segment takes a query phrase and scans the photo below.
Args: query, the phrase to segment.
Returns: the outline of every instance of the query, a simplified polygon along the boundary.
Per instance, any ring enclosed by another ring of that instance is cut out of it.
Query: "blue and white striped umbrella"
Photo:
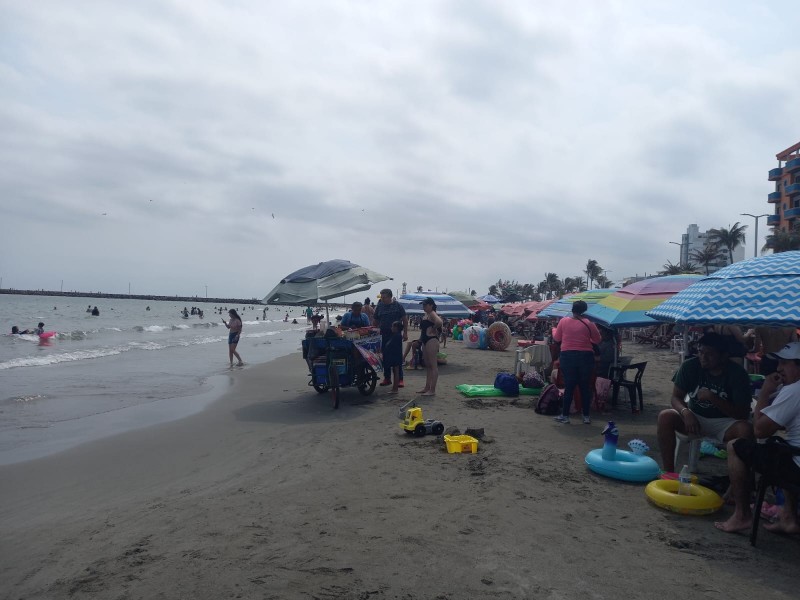
[[[424,300],[429,297],[435,301],[437,306],[436,311],[438,315],[444,318],[461,318],[468,317],[473,313],[465,305],[449,295],[444,294],[426,293],[412,293],[403,295],[397,298],[398,301],[409,315],[420,315],[424,314],[421,303]]]
[[[659,320],[691,324],[734,324],[752,326],[800,326],[800,251],[791,251],[749,259],[726,267],[690,286],[645,314]]]

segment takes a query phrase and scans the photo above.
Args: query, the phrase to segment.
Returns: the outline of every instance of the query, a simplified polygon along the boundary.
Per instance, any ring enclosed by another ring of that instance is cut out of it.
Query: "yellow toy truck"
[[[419,437],[425,436],[426,434],[439,435],[443,434],[444,430],[444,426],[442,422],[431,419],[423,419],[422,409],[416,406],[413,400],[400,409],[400,415],[403,420],[400,424],[401,429],[407,434]]]

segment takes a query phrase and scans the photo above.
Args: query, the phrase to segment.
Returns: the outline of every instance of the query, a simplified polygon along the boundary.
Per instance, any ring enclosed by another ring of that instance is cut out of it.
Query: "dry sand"
[[[423,371],[409,371],[401,397],[386,396],[382,387],[366,399],[353,389],[344,390],[341,410],[332,411],[327,400],[306,386],[307,371],[299,354],[231,374],[231,391],[206,411],[187,419],[102,440],[44,459],[0,468],[0,597],[17,599],[48,598],[148,599],[161,598],[342,598],[346,599],[583,598],[797,598],[798,541],[761,531],[758,549],[751,548],[745,536],[720,533],[712,525],[714,517],[683,517],[650,506],[641,486],[603,478],[588,472],[582,460],[587,451],[601,445],[605,416],[596,415],[594,424],[562,426],[533,412],[527,399],[515,403],[505,399],[466,400],[452,389],[457,383],[492,383],[496,372],[512,368],[514,354],[465,349],[452,341],[446,349],[451,363],[441,369],[438,395],[421,403],[427,416],[458,427],[484,427],[488,437],[476,455],[448,455],[437,438],[408,438],[398,430],[397,408],[422,387]],[[629,343],[624,352],[647,362],[644,414],[632,417],[623,405],[614,412],[624,443],[637,436],[655,448],[655,417],[668,401],[676,355]],[[725,461],[704,457],[700,471],[723,471]]]

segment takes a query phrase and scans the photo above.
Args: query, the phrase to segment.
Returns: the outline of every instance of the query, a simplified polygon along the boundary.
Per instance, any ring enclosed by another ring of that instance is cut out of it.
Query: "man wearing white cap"
[[[788,443],[800,449],[800,342],[791,342],[769,357],[778,361],[777,372],[767,376],[759,394],[753,417],[754,434],[758,438],[766,438],[776,434],[778,430],[785,430],[783,437]],[[777,457],[768,455],[769,447],[750,439],[737,439],[728,443],[728,465],[735,505],[735,512],[727,521],[714,523],[717,528],[729,532],[747,531],[752,527],[754,516],[750,507],[752,468],[756,464],[761,472],[767,467],[777,471],[785,483],[800,484],[800,456],[787,456]],[[800,533],[800,523],[797,516],[797,495],[787,489],[785,493],[785,501],[776,523],[764,526],[767,530],[784,533]]]

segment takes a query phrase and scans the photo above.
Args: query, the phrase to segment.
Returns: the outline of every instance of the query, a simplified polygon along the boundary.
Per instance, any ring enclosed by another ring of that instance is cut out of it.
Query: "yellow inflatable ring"
[[[690,484],[691,490],[691,496],[678,494],[679,481],[675,480],[668,480],[658,479],[649,483],[645,488],[645,492],[649,500],[655,505],[680,514],[689,515],[702,515],[714,513],[722,507],[723,499],[713,490],[697,484]]]

